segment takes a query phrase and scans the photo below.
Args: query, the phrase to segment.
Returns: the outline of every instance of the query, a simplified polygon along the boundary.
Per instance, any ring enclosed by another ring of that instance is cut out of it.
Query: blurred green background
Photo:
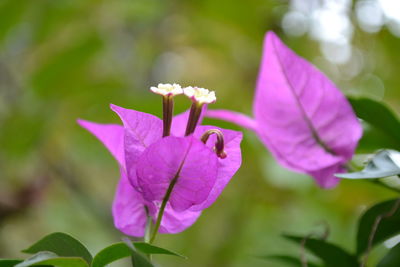
[[[159,115],[161,111],[161,98],[149,92],[148,88],[161,82],[178,82],[185,86],[195,85],[216,91],[218,100],[212,108],[228,108],[251,115],[251,105],[261,52],[263,37],[266,31],[273,30],[296,52],[322,69],[346,94],[367,96],[385,102],[399,112],[400,88],[400,8],[397,0],[379,0],[349,1],[343,0],[305,1],[251,0],[246,1],[210,0],[109,0],[0,0],[0,257],[23,257],[19,251],[50,232],[63,231],[77,237],[94,252],[121,239],[122,235],[113,228],[110,216],[110,208],[119,174],[116,162],[99,142],[76,124],[76,118],[82,118],[99,122],[119,122],[117,117],[108,107],[109,103]],[[246,131],[242,145],[243,161],[242,167],[215,204],[208,209],[191,228],[177,235],[159,235],[156,244],[189,256],[188,260],[163,256],[154,259],[163,266],[282,266],[277,263],[259,260],[254,256],[281,253],[299,255],[299,248],[279,237],[282,232],[306,235],[312,231],[322,232],[325,224],[329,224],[330,240],[354,252],[356,219],[370,204],[395,196],[391,192],[360,181],[345,181],[333,190],[318,189],[309,177],[287,171],[279,166],[253,133]],[[176,111],[182,111],[189,107],[189,101],[178,97]],[[386,249],[382,246],[373,251],[371,263]],[[233,125],[217,121],[207,121],[226,127],[239,129]]]

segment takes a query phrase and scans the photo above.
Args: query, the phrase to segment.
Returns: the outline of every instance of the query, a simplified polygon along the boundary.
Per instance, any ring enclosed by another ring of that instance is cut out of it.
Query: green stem
[[[147,218],[146,223],[145,230],[144,241],[145,243],[149,243],[151,230],[152,226],[152,219],[149,213],[149,210],[147,206],[145,206],[146,218]],[[150,262],[152,259],[152,255],[150,254],[145,254],[146,256],[149,260]]]
[[[166,205],[169,199],[173,189],[178,179],[180,171],[180,168],[179,170],[171,182],[167,190],[163,200],[158,214],[156,223],[151,237],[149,242],[151,245],[154,241],[158,232]]]
[[[150,239],[149,244],[153,243],[157,235],[161,222],[167,203],[169,200],[173,189],[178,180],[179,177],[188,153],[190,149],[190,147],[186,152],[182,161],[175,175],[171,181],[163,199],[160,209],[158,213],[157,219]]]
[[[145,206],[146,215],[146,219],[147,218],[145,231],[144,240],[145,243],[149,243],[150,239],[151,230],[152,224],[152,219],[150,215],[149,216],[149,211],[147,206]]]

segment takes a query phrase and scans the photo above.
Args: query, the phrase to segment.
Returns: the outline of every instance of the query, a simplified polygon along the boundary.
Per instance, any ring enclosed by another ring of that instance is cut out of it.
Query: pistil
[[[201,140],[205,145],[212,134],[215,134],[217,138],[217,140],[215,144],[214,150],[219,158],[223,159],[226,158],[227,155],[225,151],[224,150],[224,138],[223,134],[220,130],[216,129],[212,129],[207,131],[202,135]]]

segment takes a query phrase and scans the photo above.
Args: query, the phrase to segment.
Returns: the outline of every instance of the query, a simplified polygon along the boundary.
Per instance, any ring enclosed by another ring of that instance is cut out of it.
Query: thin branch
[[[306,240],[312,236],[312,233],[304,237],[301,241],[300,259],[302,267],[308,267],[308,264],[306,256],[305,248]]]
[[[368,245],[367,250],[364,257],[362,262],[361,263],[360,267],[365,267],[371,250],[373,245],[373,241],[379,225],[383,219],[389,218],[389,217],[393,216],[400,206],[400,197],[395,203],[389,212],[377,216],[372,227],[371,232],[368,239]]]
[[[308,267],[308,264],[306,256],[305,246],[307,239],[308,239],[314,236],[321,239],[325,241],[328,237],[330,232],[329,225],[324,221],[321,222],[317,224],[323,224],[321,225],[325,226],[324,232],[322,236],[319,236],[317,233],[313,232],[312,232],[307,235],[302,239],[300,244],[301,246],[300,255],[300,259],[302,267]]]

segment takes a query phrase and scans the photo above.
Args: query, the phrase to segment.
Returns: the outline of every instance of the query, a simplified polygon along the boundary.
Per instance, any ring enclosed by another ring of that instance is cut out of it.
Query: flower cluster
[[[97,137],[106,147],[119,163],[121,176],[113,204],[113,214],[115,226],[121,231],[126,234],[139,237],[144,236],[146,226],[149,220],[153,223],[154,233],[177,233],[192,225],[199,216],[202,210],[208,207],[215,201],[229,181],[241,165],[241,157],[240,144],[243,135],[239,132],[210,126],[200,125],[206,105],[215,101],[215,93],[202,88],[192,87],[182,88],[177,84],[160,84],[156,87],[151,87],[150,91],[163,96],[163,120],[149,114],[112,105],[111,109],[120,117],[123,125],[107,124],[100,124],[82,120],[77,121],[80,125]],[[173,97],[182,93],[188,96],[192,101],[191,110],[173,117]]]
[[[347,99],[324,74],[284,45],[274,33],[268,32],[265,39],[264,50],[253,106],[253,117],[226,110],[207,110],[207,105],[216,101],[215,93],[203,88],[195,87],[182,88],[179,84],[160,84],[149,89],[163,98],[163,120],[152,115],[111,105],[111,109],[120,117],[123,125],[101,124],[79,120],[79,124],[95,135],[110,151],[120,165],[121,177],[113,205],[113,216],[116,227],[126,234],[136,236],[143,236],[149,222],[154,224],[153,238],[158,231],[164,233],[178,233],[194,223],[202,211],[213,203],[241,165],[240,143],[243,135],[239,132],[210,126],[200,125],[204,115],[233,122],[254,131],[279,162],[290,169],[311,175],[321,187],[327,188],[335,186],[339,180],[333,174],[343,171],[347,162],[353,156],[355,148],[362,134],[362,129]],[[192,101],[191,110],[173,117],[174,96],[185,94]]]

